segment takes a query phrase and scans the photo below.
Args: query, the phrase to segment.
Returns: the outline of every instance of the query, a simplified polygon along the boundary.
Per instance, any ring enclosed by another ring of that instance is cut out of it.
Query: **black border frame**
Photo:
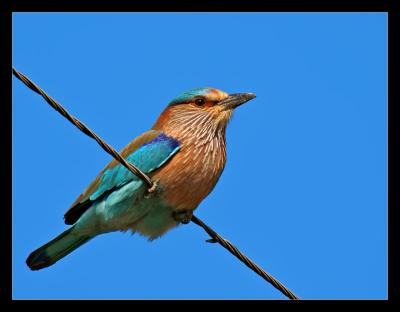
[[[8,105],[1,105],[0,122],[0,134],[2,138],[2,150],[1,173],[2,183],[0,188],[2,203],[7,202],[0,211],[0,235],[2,250],[0,254],[0,295],[1,301],[13,302],[12,295],[12,149],[12,71],[12,12],[123,12],[127,11],[136,12],[388,12],[388,73],[389,77],[388,92],[388,240],[389,247],[388,256],[389,261],[388,284],[388,302],[399,302],[400,287],[399,230],[399,211],[400,206],[398,194],[400,190],[399,183],[399,164],[400,156],[397,147],[400,142],[396,120],[398,115],[399,93],[398,75],[400,71],[398,59],[400,55],[398,44],[400,38],[398,20],[399,14],[395,9],[395,1],[383,0],[322,0],[318,1],[306,0],[275,0],[271,1],[253,0],[239,2],[224,0],[215,1],[205,0],[198,2],[178,0],[167,1],[157,0],[135,3],[131,3],[126,0],[105,1],[81,0],[44,1],[14,0],[12,4],[1,4],[5,10],[1,10],[0,21],[0,29],[3,33],[1,40],[3,41],[0,58],[2,97],[6,97]],[[371,302],[371,307],[377,303]]]

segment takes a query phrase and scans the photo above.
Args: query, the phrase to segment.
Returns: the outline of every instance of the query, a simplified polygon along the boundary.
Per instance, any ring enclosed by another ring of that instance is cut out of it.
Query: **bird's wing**
[[[149,173],[154,170],[160,167],[170,159],[179,150],[180,146],[178,141],[166,135],[160,131],[150,130],[139,136],[125,147],[120,153],[122,156],[145,173]],[[64,217],[66,224],[74,224],[80,217],[95,201],[121,187],[131,181],[140,179],[114,159],[105,167],[95,179],[76,200],[65,214]]]

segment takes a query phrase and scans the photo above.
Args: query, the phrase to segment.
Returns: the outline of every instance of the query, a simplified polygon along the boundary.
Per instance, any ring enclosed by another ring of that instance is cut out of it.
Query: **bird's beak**
[[[224,110],[228,110],[228,109],[232,110],[241,105],[256,97],[257,96],[253,93],[238,93],[234,94],[230,94],[226,99],[219,102],[219,105],[223,105],[225,107]]]

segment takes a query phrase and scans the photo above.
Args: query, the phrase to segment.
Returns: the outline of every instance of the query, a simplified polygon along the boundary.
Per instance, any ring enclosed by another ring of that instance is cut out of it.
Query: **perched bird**
[[[50,266],[99,234],[115,231],[128,231],[137,232],[153,240],[179,224],[189,222],[195,209],[212,190],[216,184],[224,168],[226,160],[226,144],[225,137],[226,127],[235,108],[256,97],[253,93],[228,94],[214,88],[198,88],[183,93],[169,103],[150,130],[139,136],[122,149],[121,155],[149,176],[157,185],[157,191],[149,197],[147,193],[147,185],[114,159],[103,169],[97,177],[76,200],[64,215],[65,223],[72,226],[54,239],[30,254],[26,261],[30,269],[37,270]]]

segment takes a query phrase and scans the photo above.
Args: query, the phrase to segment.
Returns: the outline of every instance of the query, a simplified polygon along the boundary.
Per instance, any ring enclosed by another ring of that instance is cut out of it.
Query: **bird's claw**
[[[158,186],[156,182],[153,181],[153,185],[148,189],[145,195],[145,199],[146,197],[147,199],[152,197],[153,196],[158,192],[156,192],[157,190],[157,186]]]
[[[205,241],[208,243],[217,243],[217,240],[215,238],[212,238]]]
[[[187,224],[190,222],[193,215],[192,211],[186,210],[182,211],[177,211],[173,212],[173,216],[174,220],[183,224]]]

